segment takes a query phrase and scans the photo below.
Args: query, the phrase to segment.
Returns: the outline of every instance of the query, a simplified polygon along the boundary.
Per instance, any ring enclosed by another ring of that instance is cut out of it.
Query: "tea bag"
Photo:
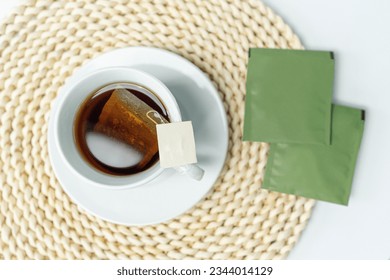
[[[331,110],[331,104],[333,89],[334,62],[332,53],[325,51],[319,51],[272,49],[254,48],[250,49],[247,75],[243,140],[250,141],[281,143],[305,143],[330,144]]]
[[[99,132],[128,144],[143,154],[143,158],[138,164],[138,168],[142,168],[157,154],[158,150],[156,124],[168,122],[166,119],[148,105],[126,89],[120,88],[114,91],[102,109],[99,119],[94,128],[94,131]]]
[[[270,151],[266,168],[264,181],[262,187],[274,191],[297,195],[344,205],[348,205],[354,171],[364,127],[364,111],[357,109],[337,105],[333,105],[332,110],[332,138],[331,145],[302,144],[298,143],[271,143]]]

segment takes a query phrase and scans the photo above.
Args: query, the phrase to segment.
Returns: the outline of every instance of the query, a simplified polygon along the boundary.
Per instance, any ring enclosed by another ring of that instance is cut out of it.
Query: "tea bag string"
[[[163,116],[156,111],[155,110],[151,110],[146,113],[147,118],[149,119],[157,125],[158,124],[163,124],[168,123]]]

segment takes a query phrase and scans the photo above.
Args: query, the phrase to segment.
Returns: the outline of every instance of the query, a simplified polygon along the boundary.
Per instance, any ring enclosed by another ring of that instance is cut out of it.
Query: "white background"
[[[297,279],[301,280],[358,279],[365,279],[386,280],[390,279],[390,267],[387,261],[336,261],[332,260],[320,261],[234,261],[213,261],[207,260],[203,261],[185,260],[181,261],[165,260],[157,261],[148,260],[142,261],[138,260],[124,261],[67,261],[0,261],[0,268],[2,279],[57,280],[82,279],[107,280],[132,279],[152,280],[194,279],[198,280],[209,279],[237,280],[242,279],[259,279],[276,280]],[[241,274],[244,266],[248,272],[251,266],[255,275],[242,275],[237,271],[238,276],[230,274],[225,275],[218,272],[218,268],[241,268]],[[159,268],[167,272],[159,274],[164,276],[153,276],[153,271],[147,272]],[[174,267],[177,274],[185,274],[172,276],[166,275],[171,273]],[[265,275],[258,275],[255,268],[260,274],[264,271],[260,268],[265,267]],[[268,267],[272,268],[271,274],[266,273]],[[118,276],[118,269],[123,274]]]
[[[298,243],[290,254],[288,259],[390,259],[390,110],[390,0],[280,0],[263,0],[288,23],[299,36],[307,49],[331,50],[335,52],[336,68],[334,101],[340,104],[355,106],[366,110],[366,127],[354,179],[352,195],[348,207],[320,202],[316,204],[312,217]],[[8,0],[0,0],[0,18],[6,16],[12,7],[22,1]]]

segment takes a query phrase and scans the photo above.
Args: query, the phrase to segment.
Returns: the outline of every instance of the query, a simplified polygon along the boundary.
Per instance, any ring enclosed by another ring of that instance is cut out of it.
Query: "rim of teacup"
[[[145,72],[128,67],[105,67],[81,77],[77,80],[70,80],[61,91],[54,104],[52,114],[52,120],[53,124],[51,127],[54,131],[53,135],[55,146],[59,151],[60,156],[70,170],[76,175],[81,177],[96,186],[111,189],[121,189],[139,187],[154,179],[161,174],[163,170],[159,165],[159,161],[146,170],[135,174],[124,176],[117,176],[104,173],[96,169],[86,162],[80,154],[76,146],[73,133],[74,120],[81,105],[92,93],[108,84],[121,83],[125,82],[134,83],[143,86],[154,94],[161,100],[167,111],[171,122],[181,121],[181,116],[180,109],[175,98],[165,84],[153,76]]]

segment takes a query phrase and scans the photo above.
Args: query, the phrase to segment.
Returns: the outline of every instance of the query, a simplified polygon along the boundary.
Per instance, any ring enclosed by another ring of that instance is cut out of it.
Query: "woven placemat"
[[[260,189],[269,146],[264,143],[241,143],[242,132],[247,56],[249,47],[302,48],[298,39],[283,21],[259,1],[192,0],[128,1],[49,1],[25,1],[0,27],[0,151],[1,155],[0,246],[0,258],[7,259],[189,259],[276,259],[285,258],[296,242],[308,219],[314,202],[304,198],[270,192]],[[65,81],[77,68],[103,52],[122,47],[142,45],[163,48],[179,54],[191,61],[208,74],[220,93],[228,116],[229,130],[229,153],[224,169],[212,192],[188,212],[168,222],[152,226],[130,227],[109,223],[86,213],[73,203],[63,191],[54,174],[48,156],[47,139],[48,119],[52,102]]]

